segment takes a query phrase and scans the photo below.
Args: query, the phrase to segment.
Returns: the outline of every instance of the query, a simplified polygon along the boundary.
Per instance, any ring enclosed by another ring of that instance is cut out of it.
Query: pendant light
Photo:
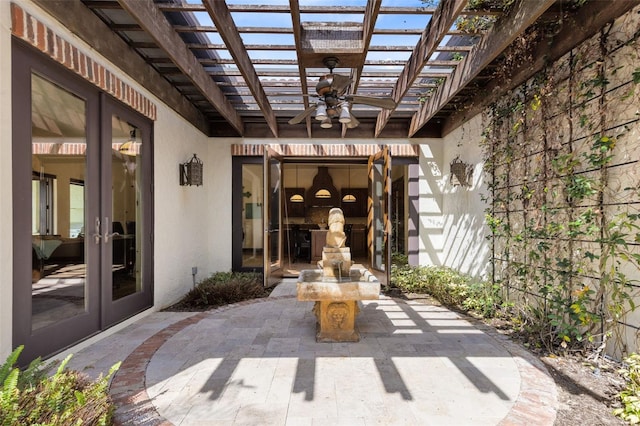
[[[347,189],[349,192],[345,195],[343,196],[342,201],[348,203],[353,203],[357,201],[356,197],[352,194],[350,193],[351,189],[350,180],[350,164],[348,167],[348,185]]]
[[[297,193],[295,193],[290,197],[290,201],[294,203],[300,203],[304,202],[304,198],[301,194]],[[298,190],[298,167],[296,164],[296,190]]]
[[[118,150],[123,155],[133,156],[137,155],[136,144],[137,143],[136,136],[136,128],[132,128],[130,131],[130,135],[129,139],[120,146]]]

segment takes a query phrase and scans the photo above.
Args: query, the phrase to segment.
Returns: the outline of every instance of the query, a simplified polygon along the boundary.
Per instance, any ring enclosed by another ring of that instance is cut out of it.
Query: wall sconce
[[[473,165],[464,163],[458,156],[450,163],[450,181],[452,185],[457,186],[467,187],[471,186],[471,182],[473,173]]]
[[[194,185],[199,186],[203,185],[203,164],[201,160],[194,154],[190,161],[179,165],[180,177],[180,186],[190,185]]]

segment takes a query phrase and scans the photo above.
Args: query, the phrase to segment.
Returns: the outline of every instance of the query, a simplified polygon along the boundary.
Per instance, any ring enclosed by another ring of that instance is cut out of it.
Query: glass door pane
[[[389,212],[390,204],[391,178],[391,160],[387,146],[383,150],[369,159],[369,182],[370,190],[369,229],[369,243],[372,269],[385,272],[386,280],[386,284],[389,282],[391,251],[390,239],[391,229],[391,224]]]
[[[282,205],[281,195],[282,189],[282,160],[280,156],[269,148],[265,146],[264,163],[264,233],[265,237],[264,242],[264,279],[265,285],[269,286],[274,284],[281,278],[282,270],[282,236],[281,229],[282,217],[281,213]]]
[[[263,267],[263,240],[264,236],[263,227],[263,205],[262,201],[264,184],[263,168],[263,164],[242,164],[242,261],[241,266],[244,268],[250,268],[254,267],[259,268]]]
[[[121,298],[141,291],[140,244],[141,221],[140,184],[141,186],[139,167],[141,163],[142,143],[142,130],[113,114],[112,119],[111,161],[111,193],[112,204],[110,217],[112,222],[107,224],[111,229],[110,237],[112,245],[111,273],[112,277],[112,299],[117,300]]]
[[[84,100],[37,75],[31,74],[32,94],[31,110],[32,124],[32,179],[31,183],[32,251],[32,267],[31,330],[37,330],[86,312],[87,308],[87,269],[85,261],[85,234],[86,224],[84,215],[87,141],[86,132],[86,106]]]

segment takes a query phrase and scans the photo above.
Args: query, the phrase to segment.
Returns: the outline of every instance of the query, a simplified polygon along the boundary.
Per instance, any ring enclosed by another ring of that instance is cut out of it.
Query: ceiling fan
[[[352,104],[363,104],[388,109],[395,109],[396,103],[391,97],[374,97],[345,94],[346,89],[353,82],[350,78],[346,76],[333,73],[333,69],[339,64],[339,60],[335,57],[328,57],[323,59],[324,65],[329,69],[330,73],[322,76],[316,86],[316,94],[302,95],[318,98],[317,104],[310,106],[302,112],[290,120],[289,124],[297,124],[303,121],[315,111],[315,116],[316,120],[321,121],[321,128],[332,128],[332,118],[337,117],[340,123],[346,124],[347,128],[355,128],[359,123],[352,113],[350,108]]]

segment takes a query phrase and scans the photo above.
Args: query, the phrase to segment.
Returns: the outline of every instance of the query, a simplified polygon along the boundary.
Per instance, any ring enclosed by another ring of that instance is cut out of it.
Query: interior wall
[[[443,192],[442,211],[442,251],[441,255],[442,265],[452,268],[475,277],[486,277],[490,270],[490,262],[491,247],[487,238],[487,229],[485,225],[485,210],[488,206],[482,198],[487,192],[483,172],[483,155],[480,147],[483,130],[481,114],[474,118],[446,136],[443,141],[443,178],[440,184]],[[468,186],[453,185],[451,178],[451,163],[455,158],[472,167],[473,173]]]
[[[0,212],[2,219],[0,223],[0,277],[13,277],[12,236],[12,225],[13,221],[12,208],[12,171],[11,160],[12,154],[11,142],[12,138],[11,125],[12,116],[11,111],[11,103],[6,101],[11,99],[11,33],[10,2],[0,2],[0,100],[4,100],[0,104]],[[12,306],[13,294],[12,289],[13,285],[11,279],[1,279],[0,284],[0,329],[0,359],[4,360],[11,350],[12,334]]]

